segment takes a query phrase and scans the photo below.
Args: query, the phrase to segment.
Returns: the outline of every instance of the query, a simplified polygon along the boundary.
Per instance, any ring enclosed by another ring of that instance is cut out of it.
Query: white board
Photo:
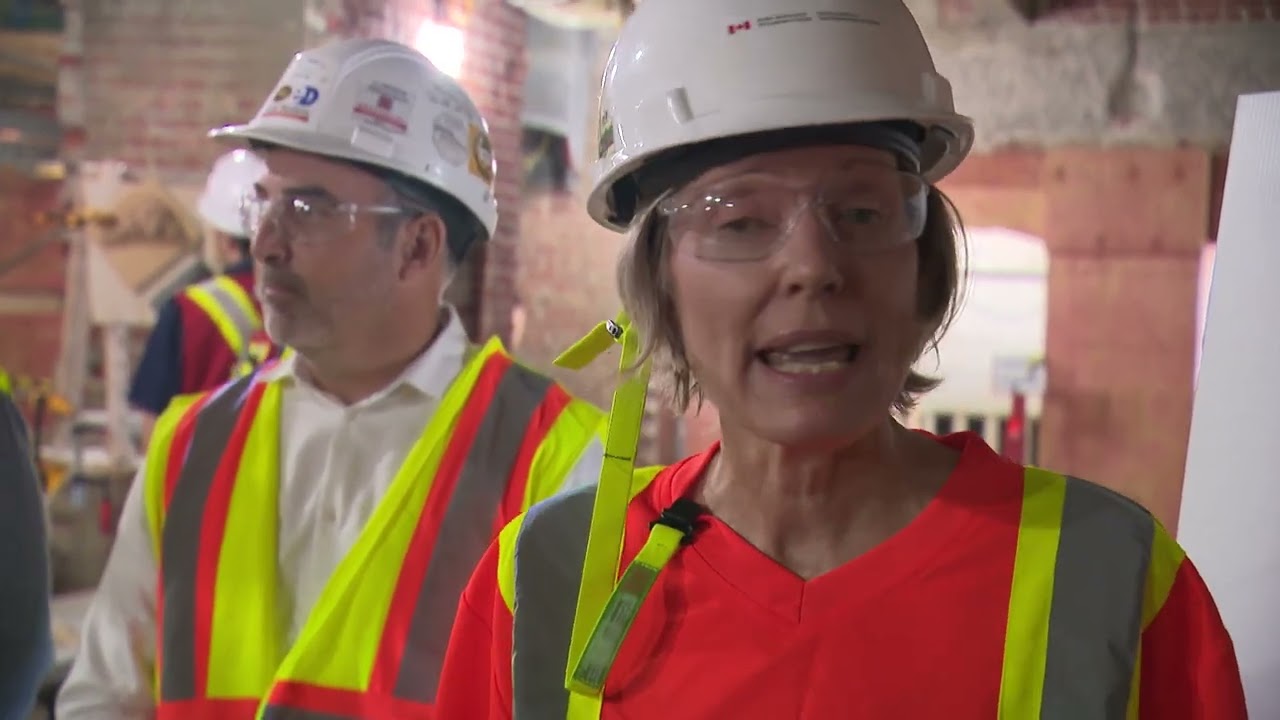
[[[1280,304],[1280,283],[1275,282],[1280,263],[1280,244],[1275,228],[1280,227],[1280,92],[1240,96],[1237,108],[1195,399],[1178,536],[1210,587],[1235,644],[1245,682],[1250,718],[1280,718],[1280,524],[1280,381],[1275,362],[1280,355],[1280,320],[1273,312]]]
[[[1195,359],[1193,378],[1198,377],[1203,345],[1205,323],[1207,318],[1208,300],[1211,292],[1213,271],[1216,254],[1216,243],[1207,243],[1202,252],[1198,288],[1197,301]]]

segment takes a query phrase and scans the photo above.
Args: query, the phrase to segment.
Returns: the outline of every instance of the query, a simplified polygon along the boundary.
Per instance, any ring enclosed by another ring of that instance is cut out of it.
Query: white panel
[[[1273,312],[1280,304],[1280,283],[1276,282],[1280,248],[1275,228],[1280,227],[1280,92],[1241,96],[1238,102],[1216,252],[1214,273],[1193,415],[1178,535],[1211,589],[1233,638],[1244,677],[1251,718],[1280,718],[1280,556],[1280,442],[1280,379],[1274,361],[1280,354],[1280,324]]]
[[[1198,377],[1199,370],[1202,354],[1205,323],[1207,316],[1209,298],[1212,282],[1213,271],[1216,254],[1216,243],[1207,243],[1202,251],[1197,302],[1197,331],[1195,349],[1195,361],[1193,378]]]

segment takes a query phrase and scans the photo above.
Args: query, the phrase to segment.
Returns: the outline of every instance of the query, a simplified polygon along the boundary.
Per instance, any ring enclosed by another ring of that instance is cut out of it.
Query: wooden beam
[[[0,292],[0,316],[9,315],[23,315],[44,314],[57,315],[62,311],[63,299],[60,293],[18,292]]]

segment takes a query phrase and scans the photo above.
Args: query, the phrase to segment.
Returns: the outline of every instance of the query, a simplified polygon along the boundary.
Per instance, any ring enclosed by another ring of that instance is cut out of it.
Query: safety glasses
[[[368,214],[388,216],[408,214],[413,212],[402,207],[387,205],[365,205],[347,202],[336,202],[326,199],[295,196],[283,196],[275,198],[247,197],[242,203],[241,208],[244,224],[251,237],[267,231],[279,231],[291,239],[321,239],[351,232],[359,215]]]
[[[805,218],[811,218],[841,248],[854,253],[874,253],[909,244],[921,236],[926,222],[928,185],[919,175],[871,164],[827,177],[802,189],[765,174],[749,173],[702,187],[689,188],[662,200],[656,209],[666,217],[672,240],[698,258],[712,261],[743,262],[763,260],[777,252]]]

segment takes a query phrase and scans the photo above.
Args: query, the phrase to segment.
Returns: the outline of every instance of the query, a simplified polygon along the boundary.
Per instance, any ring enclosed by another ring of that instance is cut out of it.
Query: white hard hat
[[[955,112],[950,83],[937,72],[919,27],[902,0],[825,0],[818,11],[784,0],[644,0],[624,23],[606,65],[602,82],[599,147],[588,211],[598,223],[619,231],[626,228],[635,210],[634,173],[658,157],[678,148],[720,139],[787,129],[897,121],[920,127],[919,170],[928,181],[936,182],[959,165],[973,145],[973,121]]]
[[[253,185],[267,173],[267,167],[259,157],[244,149],[237,149],[223,155],[216,160],[207,178],[204,189],[197,203],[198,213],[207,223],[218,230],[235,237],[246,237],[250,234],[244,223],[242,208],[244,198],[253,194]]]
[[[254,118],[246,124],[212,130],[210,136],[260,142],[372,166],[431,186],[460,202],[491,237],[497,225],[497,209],[493,186],[496,169],[486,122],[462,87],[415,49],[395,42],[372,39],[342,40],[297,53]]]

